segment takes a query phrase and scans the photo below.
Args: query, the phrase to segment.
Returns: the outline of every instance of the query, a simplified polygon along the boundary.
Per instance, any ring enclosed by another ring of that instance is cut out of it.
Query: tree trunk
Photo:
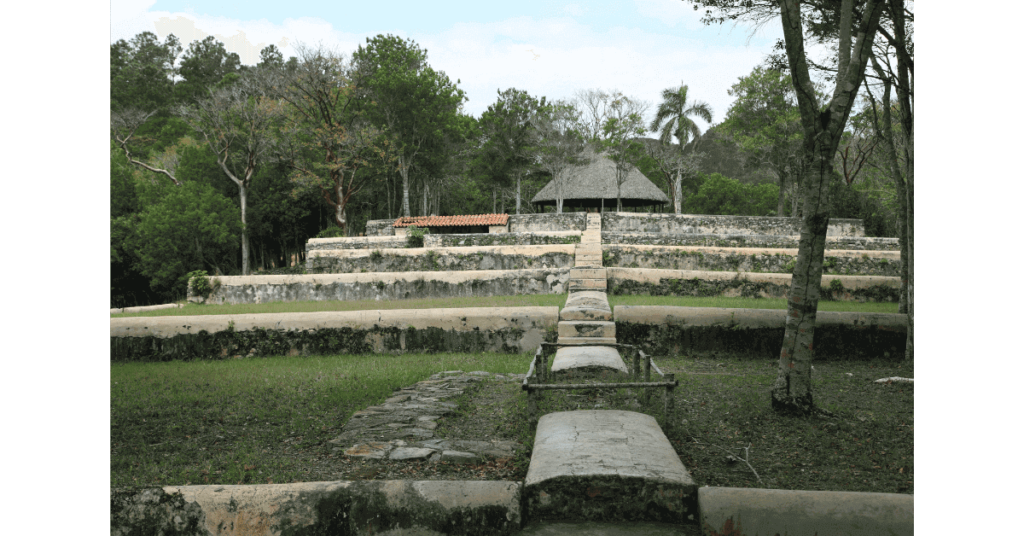
[[[675,214],[681,214],[681,174],[681,170],[677,170],[675,183],[673,188],[674,192],[674,206]]]
[[[497,188],[496,186],[492,188],[492,213],[497,213]]]
[[[249,275],[249,246],[246,222],[247,190],[243,182],[238,183],[239,188],[242,228],[242,234],[241,238],[242,244],[242,276]]]
[[[521,178],[517,173],[516,178],[516,215],[520,214],[521,206]]]
[[[421,216],[427,216],[429,213],[428,199],[429,195],[429,186],[427,182],[425,176],[423,180],[422,201],[422,205]]]
[[[405,165],[404,156],[399,155],[399,168],[402,179],[403,196],[402,209],[403,216],[411,218],[409,196],[409,188],[408,167]]]

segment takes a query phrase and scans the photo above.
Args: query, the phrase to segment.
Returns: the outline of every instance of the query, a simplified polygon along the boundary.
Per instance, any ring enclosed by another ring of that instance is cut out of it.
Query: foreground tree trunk
[[[681,170],[677,170],[676,178],[673,191],[674,191],[674,208],[675,214],[681,214],[681,194],[682,196],[681,187]]]
[[[853,0],[843,0],[841,10],[838,65],[836,85],[831,102],[824,110],[817,101],[813,81],[810,77],[805,53],[799,0],[783,0],[781,4],[783,29],[788,60],[797,94],[804,134],[804,162],[801,186],[803,200],[799,250],[788,297],[786,327],[779,362],[779,373],[770,393],[772,406],[776,411],[806,414],[814,411],[810,377],[817,309],[830,211],[830,192],[832,184],[838,180],[833,164],[838,145],[861,82],[881,11],[878,0],[868,0],[862,11],[863,17],[851,57],[851,37]]]

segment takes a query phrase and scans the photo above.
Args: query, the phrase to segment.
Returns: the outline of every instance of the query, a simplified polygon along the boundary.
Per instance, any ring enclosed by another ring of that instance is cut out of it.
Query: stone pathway
[[[457,404],[449,400],[462,394],[470,384],[488,378],[503,381],[521,382],[526,374],[494,374],[482,371],[464,373],[460,371],[445,371],[396,392],[381,405],[369,407],[355,413],[345,425],[342,434],[328,442],[334,446],[331,452],[342,452],[349,457],[398,461],[426,460],[459,463],[480,463],[486,458],[508,457],[525,447],[513,441],[477,441],[434,438],[434,430],[437,426],[437,420],[455,410]]]

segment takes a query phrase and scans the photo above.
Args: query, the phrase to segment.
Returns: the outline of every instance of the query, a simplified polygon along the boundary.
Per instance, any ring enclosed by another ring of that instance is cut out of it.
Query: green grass
[[[525,372],[531,357],[524,355],[490,354],[407,354],[243,359],[216,361],[152,363],[111,363],[111,486],[262,483],[319,480],[324,476],[310,477],[309,466],[331,457],[325,443],[337,436],[353,412],[380,403],[394,391],[443,370],[483,370],[493,372]]]
[[[545,294],[543,295],[526,295],[483,297],[458,297],[402,300],[379,300],[278,302],[258,304],[220,305],[186,304],[183,308],[151,311],[136,313],[112,314],[111,318],[124,317],[205,315],[311,312],[404,309],[493,307],[564,306],[566,294]]]
[[[672,296],[630,295],[608,295],[609,304],[613,307],[617,305],[642,305],[701,307],[743,308],[762,309],[787,309],[787,300],[779,298],[706,297]],[[898,304],[894,303],[871,302],[818,301],[818,311],[835,311],[873,313],[898,313]]]

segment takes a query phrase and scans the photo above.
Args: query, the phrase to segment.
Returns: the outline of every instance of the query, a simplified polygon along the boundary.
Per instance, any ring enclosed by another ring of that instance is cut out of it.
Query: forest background
[[[162,40],[148,31],[110,45],[110,307],[164,303],[184,298],[187,274],[195,270],[227,275],[246,273],[301,273],[305,243],[310,237],[357,236],[368,220],[432,214],[529,213],[539,210],[528,200],[554,177],[566,176],[604,152],[624,166],[635,166],[673,200],[666,206],[647,209],[697,214],[800,215],[798,198],[801,137],[795,95],[783,63],[771,55],[729,89],[733,101],[720,117],[684,83],[664,90],[661,102],[648,102],[609,88],[576,88],[571,99],[552,100],[514,88],[500,90],[479,118],[466,113],[461,82],[431,68],[428,53],[413,40],[381,33],[347,54],[324,46],[297,45],[298,55],[286,58],[274,44],[261,49],[257,64],[246,65],[213,36],[183,44],[173,33]],[[835,162],[843,177],[834,199],[832,218],[862,218],[870,236],[898,236],[896,189],[871,112],[878,109],[863,98]],[[712,125],[702,132],[695,119]]]

